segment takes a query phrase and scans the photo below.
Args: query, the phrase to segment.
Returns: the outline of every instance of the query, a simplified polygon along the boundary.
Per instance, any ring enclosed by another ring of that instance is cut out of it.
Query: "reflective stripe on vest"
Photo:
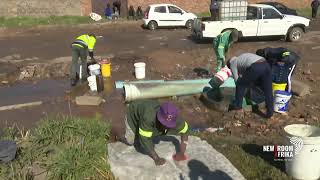
[[[72,46],[76,46],[82,48],[84,48],[82,45],[78,44],[72,44]]]
[[[224,49],[225,47],[224,46],[226,45],[222,44],[217,47],[220,49]]]
[[[188,125],[187,122],[185,122],[184,127],[179,133],[186,133],[188,129]]]
[[[290,54],[290,52],[284,52],[282,55],[283,57],[291,55]]]
[[[144,129],[139,128],[139,133],[141,136],[148,137],[148,138],[152,137],[153,132],[142,130]]]

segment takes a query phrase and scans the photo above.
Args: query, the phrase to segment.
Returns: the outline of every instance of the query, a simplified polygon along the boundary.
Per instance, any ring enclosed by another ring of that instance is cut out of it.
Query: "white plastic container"
[[[219,16],[221,21],[225,21],[240,20],[245,20],[247,15],[247,11],[248,1],[246,0],[226,0],[222,1],[218,1],[219,3]]]
[[[101,74],[100,69],[100,65],[98,64],[95,64],[88,66],[89,72],[90,70],[90,75],[97,75]]]
[[[144,79],[145,77],[145,68],[146,64],[143,62],[139,62],[134,64],[135,69],[135,73],[136,79]]]
[[[97,91],[98,87],[97,89],[97,85],[96,76],[94,75],[92,75],[87,78],[87,79],[89,83],[88,84],[90,88],[91,91]]]
[[[288,109],[289,101],[291,99],[292,95],[290,92],[277,90],[276,92],[275,90],[274,99],[274,111],[280,113],[286,113]]]
[[[316,180],[320,178],[320,128],[314,126],[301,124],[293,124],[285,127],[284,129],[287,135],[287,143],[289,144],[291,137],[297,137],[302,139],[302,147],[300,151],[296,154],[294,156],[290,161],[285,162],[286,167],[286,171],[288,174],[296,179],[307,180]]]

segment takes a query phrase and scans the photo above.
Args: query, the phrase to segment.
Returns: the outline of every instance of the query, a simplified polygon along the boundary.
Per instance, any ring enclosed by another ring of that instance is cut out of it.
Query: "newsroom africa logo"
[[[273,152],[274,156],[274,160],[278,161],[282,161],[291,160],[294,156],[299,154],[303,146],[303,141],[301,138],[297,137],[290,137],[289,140],[291,145],[271,145],[263,146],[263,151],[266,152]]]

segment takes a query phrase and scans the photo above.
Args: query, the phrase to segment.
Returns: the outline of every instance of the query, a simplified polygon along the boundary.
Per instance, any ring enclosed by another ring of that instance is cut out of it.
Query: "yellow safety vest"
[[[84,47],[80,45],[81,44],[83,45],[88,48],[89,51],[93,51],[96,41],[97,40],[93,37],[86,34],[84,35],[82,35],[76,38],[76,44],[72,44],[80,47]],[[80,44],[78,44],[79,42]]]

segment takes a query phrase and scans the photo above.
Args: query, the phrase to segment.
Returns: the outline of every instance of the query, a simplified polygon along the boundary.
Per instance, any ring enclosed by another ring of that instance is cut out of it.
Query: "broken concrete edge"
[[[4,106],[0,107],[0,111],[10,110],[19,109],[27,107],[38,106],[42,104],[44,102],[40,101],[36,101],[34,102],[19,104]]]

